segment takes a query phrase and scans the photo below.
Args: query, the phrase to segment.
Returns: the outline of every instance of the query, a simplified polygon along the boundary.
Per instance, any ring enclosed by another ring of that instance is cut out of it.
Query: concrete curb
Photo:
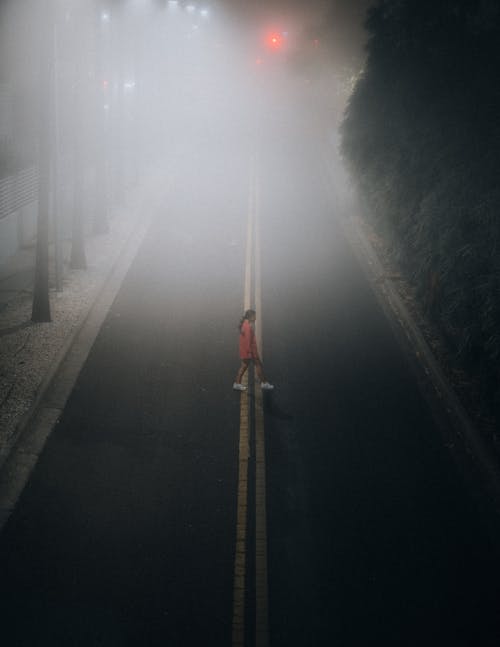
[[[399,294],[395,281],[388,276],[375,250],[351,211],[347,210],[348,216],[338,216],[338,220],[351,247],[369,280],[373,290],[382,306],[392,321],[397,323],[405,338],[407,347],[414,355],[416,360],[430,382],[438,399],[442,404],[454,427],[461,436],[480,469],[492,494],[500,503],[500,466],[473,424],[414,319]],[[334,170],[325,158],[326,184],[333,203],[339,202],[338,196],[334,195]]]

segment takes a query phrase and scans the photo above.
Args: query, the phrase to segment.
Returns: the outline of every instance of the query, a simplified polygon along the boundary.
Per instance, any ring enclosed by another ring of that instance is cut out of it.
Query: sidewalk
[[[50,294],[52,323],[31,323],[32,293],[35,249],[22,250],[0,268],[0,470],[34,414],[43,395],[88,316],[90,311],[118,262],[123,251],[131,240],[141,239],[149,224],[154,209],[150,208],[154,185],[157,180],[153,177],[140,186],[129,190],[125,206],[115,208],[111,214],[109,234],[89,237],[86,241],[87,270],[71,270],[65,265],[63,291],[58,293],[51,289]],[[133,261],[133,255],[128,260],[128,266]]]

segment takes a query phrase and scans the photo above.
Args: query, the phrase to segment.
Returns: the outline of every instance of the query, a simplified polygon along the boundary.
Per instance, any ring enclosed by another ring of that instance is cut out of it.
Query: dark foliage
[[[483,386],[483,401],[495,406],[499,414],[500,305],[500,4],[495,0],[422,0],[416,1],[386,0],[378,3],[369,13],[367,23],[370,36],[366,66],[351,98],[342,127],[343,154],[368,204],[373,224],[389,242],[395,258],[417,287],[423,306],[438,325],[462,364],[471,373],[479,377]]]

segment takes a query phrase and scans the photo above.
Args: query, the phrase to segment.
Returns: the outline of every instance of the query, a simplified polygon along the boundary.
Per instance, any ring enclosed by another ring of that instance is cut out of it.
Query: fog
[[[226,147],[252,147],[258,129],[266,128],[266,121],[278,105],[280,113],[303,110],[301,95],[315,93],[317,109],[335,125],[345,102],[349,76],[355,72],[351,54],[346,57],[332,56],[332,46],[320,38],[319,26],[328,12],[324,7],[311,5],[307,15],[293,3],[261,3],[262,11],[242,4],[234,10],[230,3],[195,5],[184,2],[149,0],[71,2],[3,1],[0,11],[1,47],[0,80],[2,88],[2,162],[4,173],[32,165],[50,166],[52,187],[60,200],[70,201],[76,175],[85,177],[84,198],[89,195],[90,185],[102,182],[101,197],[118,198],[128,184],[136,181],[152,166],[178,166],[202,149],[215,155]],[[272,124],[265,142],[272,144]],[[310,113],[304,115],[304,128],[310,120]],[[272,43],[273,34],[278,34],[279,41]]]

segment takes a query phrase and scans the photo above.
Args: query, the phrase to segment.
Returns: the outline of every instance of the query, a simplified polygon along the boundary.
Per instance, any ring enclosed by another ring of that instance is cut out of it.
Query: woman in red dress
[[[256,311],[249,309],[244,313],[239,327],[240,331],[239,352],[241,363],[236,379],[233,385],[234,390],[244,391],[247,387],[241,383],[243,376],[247,370],[251,361],[254,362],[255,369],[257,376],[261,383],[262,390],[271,390],[275,387],[268,382],[264,375],[262,364],[258,352],[254,329],[254,324],[256,317]]]

